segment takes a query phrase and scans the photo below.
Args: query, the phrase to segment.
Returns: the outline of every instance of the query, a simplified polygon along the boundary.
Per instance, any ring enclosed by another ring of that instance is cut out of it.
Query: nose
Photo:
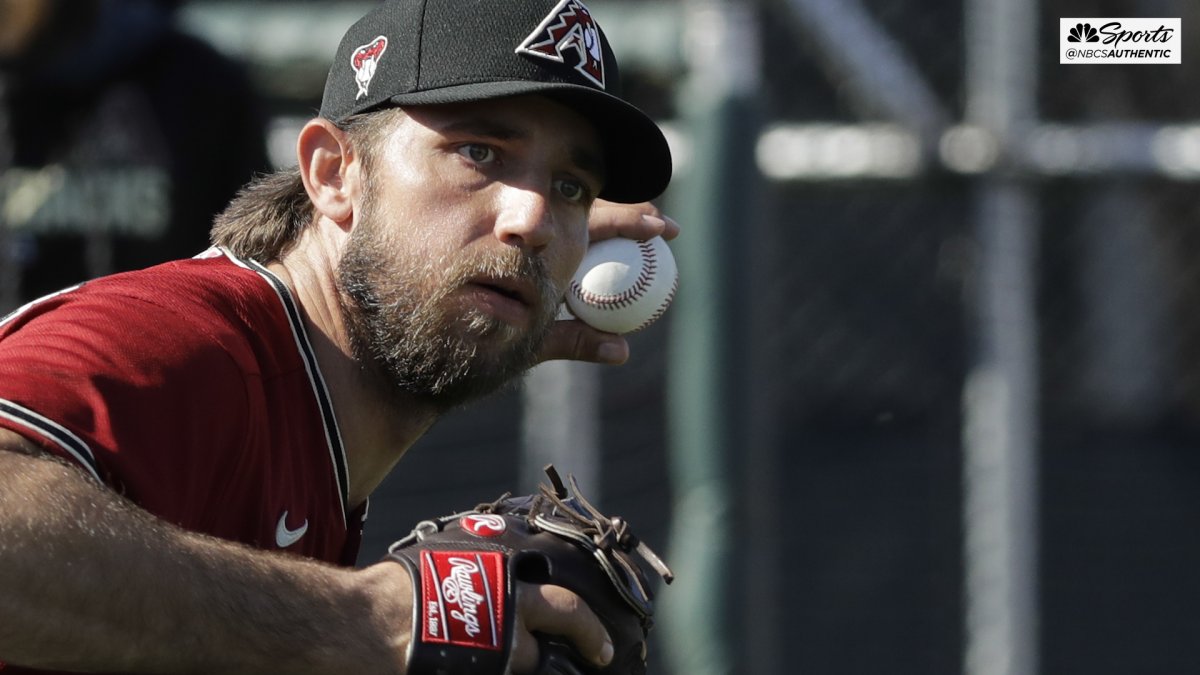
[[[548,197],[545,193],[524,186],[506,185],[498,198],[498,212],[494,229],[496,237],[506,244],[520,247],[536,253],[545,248],[555,237],[555,224]]]

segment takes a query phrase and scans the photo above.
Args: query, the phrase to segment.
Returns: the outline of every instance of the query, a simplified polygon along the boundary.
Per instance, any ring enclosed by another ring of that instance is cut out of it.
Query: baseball
[[[592,244],[573,278],[566,296],[566,304],[571,314],[598,330],[621,334],[637,331],[651,324],[665,312],[674,297],[678,282],[678,270],[673,256],[666,242],[660,236],[644,241],[616,237]]]

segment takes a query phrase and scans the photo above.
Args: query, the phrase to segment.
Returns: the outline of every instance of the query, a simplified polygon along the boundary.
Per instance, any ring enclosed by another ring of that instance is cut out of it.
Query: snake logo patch
[[[378,36],[369,43],[359,47],[351,54],[351,66],[355,73],[355,80],[358,86],[357,100],[367,96],[370,83],[374,76],[380,60],[386,50],[388,42],[386,36]]]

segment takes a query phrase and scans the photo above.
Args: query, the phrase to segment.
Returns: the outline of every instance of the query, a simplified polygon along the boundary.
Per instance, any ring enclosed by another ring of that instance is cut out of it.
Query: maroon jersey
[[[72,463],[149,512],[180,527],[264,549],[277,549],[349,567],[356,559],[367,504],[349,506],[347,464],[332,406],[294,297],[281,280],[256,262],[238,260],[225,250],[213,249],[198,257],[92,281],[33,302],[0,320],[0,426],[19,433],[45,450]],[[0,666],[6,675],[22,669]]]
[[[151,513],[187,529],[267,549],[277,548],[333,563],[354,564],[366,504],[352,512],[347,502],[347,465],[332,405],[294,298],[280,279],[256,262],[238,260],[222,249],[213,249],[199,257],[93,281],[39,300],[0,320],[0,425],[23,435],[46,450],[73,463]]]
[[[294,298],[279,278],[257,263],[238,260],[225,251],[214,248],[198,257],[92,281],[29,304],[0,321],[0,425],[23,435],[46,450],[72,462],[151,513],[184,528],[266,549],[279,549],[333,563],[354,564],[365,504],[354,513],[347,503],[347,465],[331,402]]]

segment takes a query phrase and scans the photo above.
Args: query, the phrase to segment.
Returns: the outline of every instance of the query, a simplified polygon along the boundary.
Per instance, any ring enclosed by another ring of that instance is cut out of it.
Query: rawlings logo
[[[506,524],[503,517],[495,514],[473,514],[462,517],[459,524],[461,528],[477,536],[484,537],[495,537],[504,533],[506,529]]]
[[[388,41],[385,36],[379,36],[372,41],[357,48],[351,55],[351,65],[355,73],[355,80],[358,86],[358,92],[356,100],[368,95],[368,87],[375,74],[379,62],[387,47]]]
[[[601,88],[605,89],[604,57],[599,28],[588,9],[579,0],[562,0],[516,50],[517,53],[567,64],[567,54],[574,52],[576,62],[573,67],[588,80]]]
[[[463,552],[427,551],[421,557],[421,581],[424,598],[423,624],[421,632],[423,642],[446,643],[483,649],[500,650],[504,642],[502,623],[504,592],[504,563],[502,554],[494,552]]]
[[[479,610],[480,605],[485,603],[487,598],[476,591],[473,578],[481,572],[479,568],[472,560],[460,558],[449,558],[450,576],[442,581],[442,593],[446,603],[458,606],[462,610],[452,610],[450,616],[463,624],[468,635],[474,638],[481,633]]]

